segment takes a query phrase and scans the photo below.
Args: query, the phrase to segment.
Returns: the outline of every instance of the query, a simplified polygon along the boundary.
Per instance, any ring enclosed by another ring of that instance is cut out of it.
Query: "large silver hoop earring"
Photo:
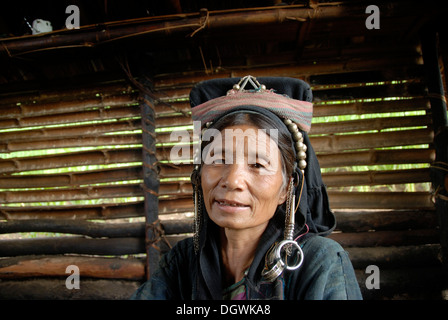
[[[303,252],[301,248],[294,238],[295,218],[295,214],[301,199],[304,183],[304,171],[307,165],[306,158],[307,147],[304,143],[303,135],[299,130],[297,125],[289,119],[285,119],[284,122],[291,134],[294,143],[294,147],[296,154],[296,163],[293,175],[289,181],[287,193],[284,236],[283,240],[274,244],[268,251],[265,258],[265,266],[262,272],[262,276],[268,281],[273,281],[279,277],[283,272],[285,268],[288,270],[296,270],[302,265],[304,257]],[[299,178],[296,165],[302,172],[302,177],[300,183],[300,189],[299,198],[296,206],[295,189],[299,183]]]
[[[286,210],[285,221],[284,240],[281,241],[273,245],[268,252],[265,259],[265,266],[262,272],[262,275],[265,280],[272,282],[282,274],[285,268],[288,270],[296,270],[302,265],[304,257],[303,252],[298,243],[294,240],[293,236],[295,224],[295,213],[297,209],[295,202],[295,178],[291,176],[287,191]]]

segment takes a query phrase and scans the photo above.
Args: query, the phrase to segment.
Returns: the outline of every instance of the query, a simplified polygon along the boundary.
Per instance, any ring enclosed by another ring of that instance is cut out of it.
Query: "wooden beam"
[[[8,257],[26,255],[68,254],[72,253],[77,254],[102,255],[124,255],[145,253],[145,243],[144,238],[132,238],[128,237],[124,238],[94,239],[74,236],[72,237],[43,238],[10,240],[0,240],[0,257]]]
[[[0,262],[0,279],[20,279],[34,277],[67,277],[66,268],[71,265],[76,265],[79,269],[80,275],[83,279],[88,278],[118,279],[133,280],[145,280],[145,271],[143,259],[129,258],[125,259],[119,258],[90,257],[82,256],[43,256],[25,256],[2,259]]]
[[[100,219],[111,219],[135,217],[143,217],[143,202],[128,202],[126,203],[104,203],[97,205],[74,206],[70,207],[64,206],[41,206],[24,208],[20,206],[16,207],[3,207],[0,211],[0,215],[3,219],[12,220],[43,219],[73,219],[77,220]]]
[[[0,281],[0,299],[5,300],[97,300],[128,300],[131,296],[144,281],[117,280],[107,279],[81,279],[80,290],[68,290],[65,284],[65,279],[38,279],[30,279],[18,281],[16,280],[4,280]]]
[[[414,245],[435,244],[439,244],[438,231],[435,229],[421,229],[417,230],[399,230],[381,231],[369,232],[347,233],[333,233],[328,237],[336,241],[344,247],[367,247],[390,246]]]
[[[26,220],[16,220],[0,222],[0,234],[23,232],[49,232],[88,236],[92,238],[107,238],[144,237],[145,231],[144,224],[136,222],[118,223],[101,223],[83,220],[48,219],[28,219]]]

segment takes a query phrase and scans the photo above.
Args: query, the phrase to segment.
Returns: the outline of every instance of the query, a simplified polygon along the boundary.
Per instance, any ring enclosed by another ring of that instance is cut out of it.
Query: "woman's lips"
[[[213,204],[216,204],[220,210],[228,212],[238,212],[245,209],[250,208],[250,206],[236,201],[224,199],[216,199]]]

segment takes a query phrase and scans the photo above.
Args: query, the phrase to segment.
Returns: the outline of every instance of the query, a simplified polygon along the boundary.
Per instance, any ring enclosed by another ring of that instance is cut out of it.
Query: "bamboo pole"
[[[440,248],[440,244],[424,244],[422,245],[412,245],[408,246],[404,245],[389,247],[348,247],[344,249],[349,253],[350,259],[355,269],[366,269],[367,266],[372,265],[381,266],[382,269],[391,268],[407,268],[411,266],[418,268],[431,267],[441,267],[441,262],[438,258]]]
[[[83,279],[88,278],[118,279],[129,280],[144,280],[145,272],[143,259],[129,258],[125,259],[115,258],[75,256],[47,256],[24,256],[12,258],[1,259],[0,264],[0,279],[20,279],[34,277],[67,277],[66,268],[71,265],[75,265],[80,269],[80,274]]]
[[[113,222],[109,223],[105,222],[97,222],[82,220],[52,219],[28,219],[19,221],[11,220],[4,222],[0,222],[0,234],[14,233],[19,232],[49,232],[82,235],[94,238],[102,238],[145,237],[145,224],[142,222],[131,222],[121,223]],[[193,221],[189,218],[177,220],[161,220],[161,225],[166,235],[170,235],[186,233],[191,233]]]
[[[188,101],[177,102],[175,101],[163,101],[159,100],[157,104],[155,106],[156,112],[156,116],[157,118],[167,116],[165,115],[180,114],[187,115],[191,114],[191,107]]]
[[[110,150],[92,151],[61,155],[59,156],[51,156],[35,158],[29,158],[9,159],[0,161],[0,173],[7,173],[20,172],[32,170],[48,169],[61,167],[82,166],[86,165],[103,164],[119,163],[142,162],[141,149],[126,149],[122,150]]]
[[[10,141],[19,142],[24,140],[30,141],[50,139],[56,137],[59,139],[64,138],[95,136],[107,133],[125,131],[131,131],[141,129],[140,119],[136,120],[129,120],[119,121],[97,124],[79,125],[65,126],[62,128],[44,128],[24,130],[0,133],[0,141],[8,142]]]
[[[71,201],[80,200],[101,199],[125,197],[138,197],[143,196],[143,189],[140,183],[134,183],[121,186],[84,187],[79,187],[75,189],[69,189],[35,190],[31,191],[27,190],[23,191],[5,191],[0,194],[0,203],[29,203],[59,201]],[[189,183],[166,183],[159,186],[159,191],[155,196],[165,196],[169,195],[173,196],[190,196],[192,193],[192,185]]]
[[[138,197],[143,196],[143,190],[139,183],[136,185],[116,186],[94,187],[89,187],[73,189],[49,190],[22,191],[18,192],[10,191],[3,192],[0,196],[0,203],[16,203],[39,202],[68,201],[98,199],[128,197]]]
[[[107,237],[112,238],[137,237],[144,237],[145,232],[143,223],[134,222],[120,223],[101,223],[83,220],[73,220],[37,219],[28,219],[19,221],[13,220],[4,222],[0,222],[0,234],[23,232],[49,232],[71,234],[82,235],[94,238],[103,238]]]
[[[328,191],[330,202],[330,207],[334,209],[421,209],[426,210],[434,209],[434,205],[431,199],[431,194],[427,192],[346,192]]]
[[[390,246],[398,246],[435,244],[439,244],[438,235],[438,231],[435,229],[421,229],[417,230],[399,230],[381,231],[369,232],[347,233],[333,233],[328,237],[336,241],[344,247],[367,247]]]
[[[172,200],[162,199],[159,200],[159,205],[158,210],[160,215],[172,213],[177,213],[194,212],[192,196],[188,198],[185,198]]]
[[[47,187],[76,186],[103,183],[117,181],[135,180],[142,179],[142,168],[139,166],[128,166],[130,167],[115,169],[104,169],[96,171],[94,170],[90,171],[72,172],[65,174],[24,175],[17,176],[11,175],[0,177],[0,188],[26,188]]]
[[[6,119],[0,120],[0,127],[5,128],[22,128],[34,126],[39,126],[61,124],[68,124],[85,121],[116,119],[138,117],[140,117],[139,109],[133,106],[127,107],[119,107],[108,109],[107,108],[88,111],[78,112],[66,114],[62,114],[43,116],[27,117],[23,117],[19,119]]]
[[[149,83],[142,84],[144,91],[140,92],[140,104],[141,114],[142,136],[143,182],[144,200],[145,232],[146,230],[145,239],[146,265],[146,276],[148,280],[158,267],[158,262],[160,258],[159,240],[161,236],[161,232],[158,226],[158,221],[159,213],[158,209],[159,205],[159,182],[157,162],[158,163],[156,148],[156,136],[155,132],[156,126],[154,103]]]
[[[59,148],[84,147],[93,146],[93,147],[110,146],[124,146],[140,144],[142,143],[141,134],[125,134],[121,135],[113,135],[89,137],[80,137],[64,138],[41,140],[14,142],[8,142],[4,144],[0,144],[0,151],[10,151],[45,150]]]
[[[85,99],[79,99],[72,101],[66,101],[48,102],[41,104],[31,102],[18,105],[17,104],[11,107],[6,107],[0,108],[0,119],[16,118],[20,118],[25,115],[28,117],[35,116],[72,113],[73,112],[81,112],[90,109],[95,108],[114,107],[133,104],[137,103],[135,95],[121,96],[123,95],[113,96],[103,97],[103,96]]]
[[[414,230],[424,228],[428,229],[437,227],[437,221],[435,215],[434,209],[432,210],[334,210],[337,223],[337,230],[350,233],[375,231]]]
[[[322,176],[323,180],[327,187],[355,186],[370,185],[370,186],[377,185],[387,185],[409,183],[413,183],[430,182],[430,171],[428,167],[423,169],[410,169],[404,170],[382,171],[375,171],[373,170],[365,172],[350,172],[350,171],[331,173],[323,173]]]
[[[53,279],[37,278],[39,279],[13,280],[2,280],[0,283],[0,299],[5,300],[128,300],[131,296],[138,288],[142,283],[142,281],[119,280],[105,279],[88,279],[81,280],[80,290],[68,290],[63,279]],[[70,276],[66,273],[66,277]]]
[[[130,95],[136,90],[124,80],[118,80],[116,81],[108,81],[105,83],[97,83],[87,86],[83,85],[78,87],[67,87],[49,88],[45,90],[30,90],[14,92],[9,92],[1,95],[0,108],[18,103],[38,102],[41,103],[69,100],[83,99],[87,97],[94,97],[98,95],[106,97],[120,93],[126,95]]]
[[[137,217],[143,217],[143,202],[127,202],[125,203],[105,203],[98,205],[73,206],[69,207],[63,206],[41,206],[24,208],[20,206],[16,207],[3,207],[0,211],[0,217],[9,220],[45,219],[73,219],[77,220],[100,219],[111,219]]]
[[[43,238],[10,240],[0,240],[0,257],[6,257],[26,255],[66,254],[70,254],[109,255],[121,255],[145,253],[145,244],[144,238],[132,238],[128,237],[124,238],[94,239],[74,236],[72,237]]]
[[[402,146],[424,144],[428,144],[432,142],[433,138],[433,134],[432,129],[416,129],[414,130],[406,130],[387,132],[370,133],[360,134],[335,135],[311,137],[310,138],[311,143],[316,152],[334,153],[338,153],[342,151],[349,150],[365,149],[387,147]]]
[[[376,119],[358,120],[344,121],[320,123],[313,123],[309,135],[342,133],[353,132],[357,132],[373,130],[381,131],[381,130],[393,128],[420,127],[429,126],[433,123],[429,116],[409,116],[407,117],[375,118]]]
[[[337,86],[334,88],[324,89],[313,91],[313,96],[316,101],[323,101],[332,100],[336,98],[341,100],[350,99],[371,99],[381,97],[421,97],[426,95],[424,84],[416,81],[404,82],[406,83],[396,84],[381,85],[359,86],[355,87],[346,84],[345,86]]]
[[[318,160],[321,167],[322,168],[354,166],[374,165],[383,164],[394,164],[417,163],[429,163],[435,160],[435,151],[431,149],[404,149],[402,150],[376,150],[352,152],[347,152],[335,154],[318,154]]]
[[[437,222],[434,214],[434,210],[375,210],[371,211],[361,210],[334,210],[337,221],[337,231],[349,233],[376,231],[418,230],[423,227],[427,229],[437,227]],[[133,223],[99,223],[77,219],[73,220],[59,219],[55,216],[41,218],[37,217],[19,221],[13,220],[9,220],[5,222],[0,222],[0,233],[29,232],[45,232],[66,233],[82,235],[99,238],[104,237],[139,237],[143,236],[144,224],[139,222]],[[161,225],[166,235],[183,234],[192,232],[193,218],[187,218],[175,220],[164,219],[161,214]]]

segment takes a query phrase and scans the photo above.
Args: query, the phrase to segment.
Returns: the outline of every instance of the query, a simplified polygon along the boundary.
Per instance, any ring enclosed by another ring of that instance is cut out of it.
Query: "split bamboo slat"
[[[0,133],[0,141],[4,142],[16,142],[23,143],[25,142],[45,140],[51,138],[55,139],[57,136],[58,139],[78,137],[81,136],[85,137],[90,136],[98,136],[102,134],[111,132],[130,131],[141,129],[140,120],[133,120],[115,121],[115,118],[113,122],[98,124],[91,124],[58,128],[42,128],[39,130],[24,130],[12,132],[6,132]],[[14,151],[21,150],[26,150],[26,149],[12,148],[10,144],[7,144],[8,147],[4,150]]]
[[[113,163],[124,163],[141,162],[141,149],[130,149],[116,150],[112,149],[108,150],[67,153],[59,156],[55,155],[39,157],[29,157],[0,160],[0,173],[11,173],[35,170],[69,167],[76,166],[99,165],[105,165]]]
[[[19,206],[4,207],[0,212],[0,217],[9,220],[47,219],[64,219],[87,220],[119,219],[136,217],[140,217],[144,206],[143,201],[128,201],[124,203],[113,203],[80,205],[57,205],[45,204],[37,206],[29,206],[25,207]]]

